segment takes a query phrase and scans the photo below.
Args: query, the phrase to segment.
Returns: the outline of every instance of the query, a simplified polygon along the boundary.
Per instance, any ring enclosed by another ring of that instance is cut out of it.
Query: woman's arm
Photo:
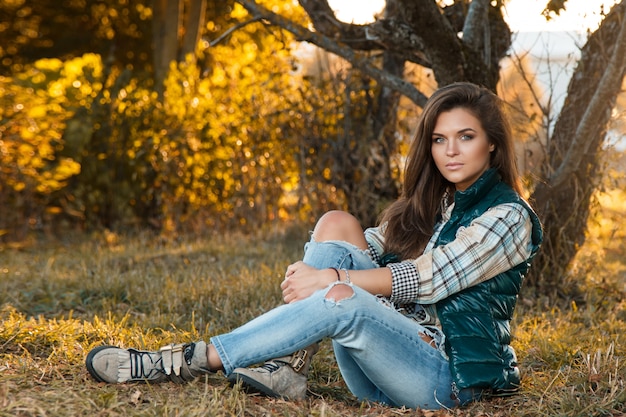
[[[391,271],[387,268],[378,268],[366,270],[351,270],[347,272],[344,270],[324,269],[317,269],[307,265],[300,260],[288,267],[285,279],[281,284],[283,292],[283,298],[286,303],[297,301],[306,298],[316,291],[326,287],[334,282],[338,281],[347,282],[347,274],[349,274],[350,282],[360,287],[373,294],[378,294],[386,296],[390,296],[392,289],[392,284]]]

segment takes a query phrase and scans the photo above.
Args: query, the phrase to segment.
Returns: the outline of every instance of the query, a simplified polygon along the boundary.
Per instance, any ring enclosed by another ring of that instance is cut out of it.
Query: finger
[[[290,275],[294,273],[300,269],[301,265],[303,265],[303,263],[302,261],[298,261],[294,263],[290,265],[289,265],[287,269],[288,275]]]
[[[282,285],[281,284],[282,289],[283,297],[285,297],[289,294],[293,292],[293,288],[290,287],[288,281],[284,281]]]
[[[283,294],[283,299],[286,304],[293,302],[295,298],[294,295],[293,291],[284,291]]]

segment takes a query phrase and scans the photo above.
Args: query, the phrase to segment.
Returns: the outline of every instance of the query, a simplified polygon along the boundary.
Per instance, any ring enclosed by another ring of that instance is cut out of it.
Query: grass
[[[53,240],[33,241],[0,248],[0,416],[260,416],[356,416],[617,416],[626,413],[625,367],[626,303],[623,296],[626,279],[626,226],[623,190],[600,195],[601,211],[591,222],[586,246],[582,248],[568,280],[581,280],[588,291],[584,304],[556,307],[540,302],[520,302],[514,324],[514,342],[524,374],[522,391],[514,397],[490,399],[453,412],[397,409],[357,402],[344,385],[326,340],[312,367],[309,396],[305,401],[289,402],[246,395],[237,388],[231,389],[221,375],[210,375],[185,386],[136,384],[111,386],[94,382],[85,371],[84,358],[89,349],[102,343],[155,349],[166,343],[192,341],[231,329],[281,302],[279,285],[286,265],[301,256],[304,233],[262,239],[233,235],[169,240],[147,235],[123,236],[107,233]]]

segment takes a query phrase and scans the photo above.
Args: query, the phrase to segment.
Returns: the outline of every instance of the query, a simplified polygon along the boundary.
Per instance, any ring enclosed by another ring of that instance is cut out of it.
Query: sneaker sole
[[[94,369],[92,364],[94,356],[99,352],[105,349],[112,348],[118,348],[114,346],[104,345],[106,346],[100,346],[91,350],[88,354],[85,361],[87,370],[92,377],[98,382],[107,382],[100,377],[95,369]]]
[[[289,400],[289,398],[285,397],[270,389],[266,386],[247,376],[242,374],[233,373],[228,376],[228,380],[231,386],[233,386],[240,382],[241,382],[241,386],[244,391],[249,394],[257,393],[268,397],[284,399],[285,400]]]

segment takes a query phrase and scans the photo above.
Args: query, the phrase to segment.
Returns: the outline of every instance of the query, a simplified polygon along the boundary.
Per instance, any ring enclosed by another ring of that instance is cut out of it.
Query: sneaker
[[[115,383],[138,382],[150,382],[155,383],[169,381],[180,383],[189,382],[202,373],[210,372],[206,356],[206,342],[201,342],[186,344],[173,344],[166,346],[155,352],[132,349],[123,349],[112,346],[100,346],[90,351],[86,359],[86,367],[92,377],[99,382]]]
[[[232,386],[240,382],[245,391],[251,393],[259,393],[266,396],[290,400],[300,400],[306,397],[308,373],[312,357],[318,351],[317,343],[291,355],[273,359],[256,368],[237,368],[227,377]]]

